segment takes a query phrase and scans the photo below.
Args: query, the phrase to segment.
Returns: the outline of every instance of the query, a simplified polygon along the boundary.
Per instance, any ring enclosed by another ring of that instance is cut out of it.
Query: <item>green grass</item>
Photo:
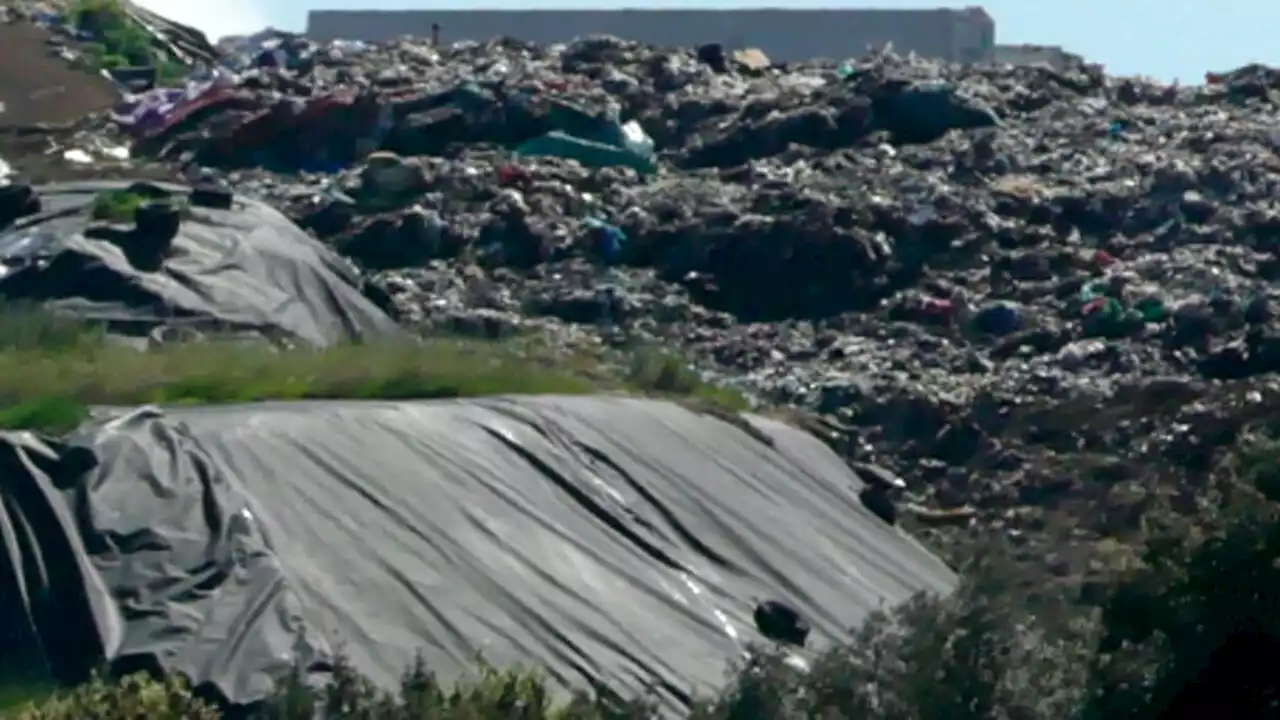
[[[125,189],[101,192],[97,195],[90,207],[90,215],[92,219],[100,221],[129,224],[134,221],[137,209],[148,202],[148,198],[138,193]]]
[[[149,34],[125,15],[120,0],[75,0],[70,6],[66,14],[75,26],[90,30],[94,35],[95,41],[86,44],[83,48],[85,55],[90,58],[95,67],[108,70],[129,67],[154,66],[157,71],[157,82],[162,85],[174,83],[184,78],[188,71],[184,66],[165,57],[157,50]]]
[[[535,342],[515,340],[500,343],[450,338],[345,346],[324,350],[302,349],[282,350],[230,341],[163,346],[144,353],[110,341],[99,331],[29,310],[0,310],[0,428],[66,431],[85,419],[91,405],[184,404],[215,404],[278,400],[329,399],[432,399],[507,394],[583,394],[601,392],[624,392],[679,399],[701,406],[731,410],[746,409],[742,396],[700,382],[677,358],[654,353],[638,354],[630,367],[611,371],[600,358],[578,353],[555,352]]]

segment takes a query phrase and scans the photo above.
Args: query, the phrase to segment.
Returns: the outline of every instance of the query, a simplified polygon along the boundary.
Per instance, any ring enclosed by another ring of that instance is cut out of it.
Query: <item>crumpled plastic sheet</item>
[[[213,99],[236,85],[239,79],[230,71],[216,70],[205,77],[192,77],[183,88],[157,88],[144,93],[127,96],[113,109],[112,120],[126,131],[136,135],[145,134],[163,129],[183,112]]]

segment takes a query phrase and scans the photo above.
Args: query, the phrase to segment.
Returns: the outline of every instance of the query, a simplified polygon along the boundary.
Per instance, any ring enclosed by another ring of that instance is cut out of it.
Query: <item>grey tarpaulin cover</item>
[[[10,588],[6,625],[33,627],[58,676],[73,678],[102,656],[177,670],[241,703],[258,700],[293,659],[315,660],[341,643],[357,667],[390,686],[418,649],[444,679],[473,669],[477,651],[495,665],[538,665],[564,686],[600,684],[627,696],[653,686],[671,711],[680,709],[689,691],[721,687],[727,665],[747,642],[761,642],[750,617],[758,599],[787,599],[809,616],[818,648],[884,602],[894,603],[921,589],[945,592],[955,585],[954,574],[907,535],[873,517],[856,499],[861,482],[831,450],[811,435],[776,421],[750,416],[742,426],[664,402],[616,397],[533,397],[421,402],[317,402],[136,411],[96,421],[60,445],[17,432],[0,436],[3,560],[0,589]]]
[[[37,187],[43,210],[39,214],[19,219],[0,236],[0,298],[37,301],[55,310],[89,320],[106,322],[125,332],[142,334],[160,326],[249,331],[318,346],[396,332],[395,322],[361,293],[354,271],[335,254],[266,204],[238,196],[232,210],[192,207],[182,223],[171,255],[157,272],[143,272],[132,266],[115,244],[83,234],[90,223],[89,210],[99,192],[128,187],[126,182],[90,182]],[[152,184],[172,193],[186,190],[177,185]]]

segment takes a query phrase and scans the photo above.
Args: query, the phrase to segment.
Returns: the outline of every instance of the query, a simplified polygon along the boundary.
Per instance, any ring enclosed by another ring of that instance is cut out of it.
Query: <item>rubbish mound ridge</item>
[[[317,43],[276,33],[238,40],[230,74],[208,79],[152,122],[116,118],[131,138],[132,153],[270,200],[358,265],[391,296],[409,325],[497,336],[536,325],[563,338],[657,344],[679,350],[719,380],[822,415],[855,460],[891,469],[906,479],[906,504],[946,542],[999,528],[1033,561],[1067,577],[1086,572],[1099,537],[1132,537],[1145,514],[1166,507],[1189,512],[1212,494],[1183,481],[1206,470],[1241,418],[1272,392],[1265,384],[1280,355],[1274,310],[1280,217],[1273,201],[1280,172],[1279,73],[1259,65],[1207,76],[1204,86],[1167,86],[1143,78],[1116,78],[1082,60],[1064,68],[948,65],[884,52],[855,59],[773,65],[758,52],[650,47],[606,36],[541,47],[508,39],[436,47],[424,40]]]

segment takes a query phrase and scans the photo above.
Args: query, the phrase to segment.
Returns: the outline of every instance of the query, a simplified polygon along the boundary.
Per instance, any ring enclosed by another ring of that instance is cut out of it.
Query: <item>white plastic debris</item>
[[[93,158],[87,151],[77,148],[73,148],[63,152],[63,158],[68,161],[79,164],[93,164]]]

